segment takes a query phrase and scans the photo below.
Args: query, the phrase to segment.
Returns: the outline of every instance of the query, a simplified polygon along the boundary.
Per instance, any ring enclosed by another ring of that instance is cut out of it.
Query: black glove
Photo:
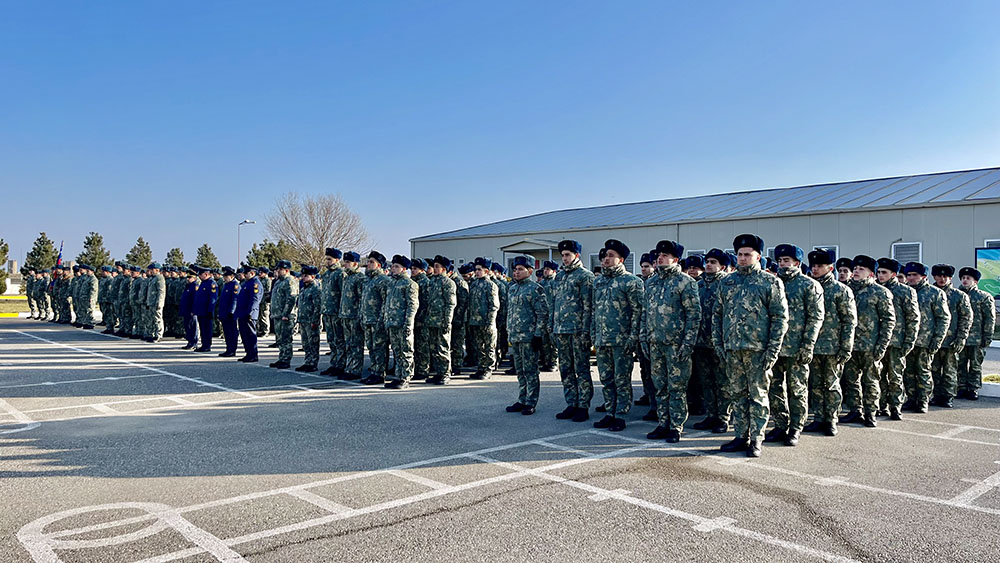
[[[532,350],[536,352],[540,352],[543,346],[543,342],[542,337],[538,336],[533,336],[530,344]]]

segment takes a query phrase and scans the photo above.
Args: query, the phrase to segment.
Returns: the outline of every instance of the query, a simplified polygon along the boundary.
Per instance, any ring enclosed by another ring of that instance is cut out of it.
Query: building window
[[[775,247],[767,247],[766,249],[765,256],[773,260],[775,259]]]
[[[688,250],[687,253],[688,257],[698,255],[704,256],[706,253],[706,251],[702,249],[698,249],[694,250]]]
[[[597,268],[601,267],[601,262],[598,253],[594,253],[589,255],[589,269],[593,272]]]
[[[922,243],[918,242],[898,242],[892,244],[891,248],[892,258],[902,264],[910,262],[922,262]]]
[[[986,239],[984,242],[984,247],[989,248],[1000,248],[1000,239]]]

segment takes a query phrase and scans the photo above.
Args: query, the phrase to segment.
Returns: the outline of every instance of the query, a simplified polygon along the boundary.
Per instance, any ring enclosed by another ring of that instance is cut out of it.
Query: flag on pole
[[[63,242],[65,241],[61,241],[60,243],[60,247],[59,252],[57,259],[56,266],[60,266],[62,262]]]

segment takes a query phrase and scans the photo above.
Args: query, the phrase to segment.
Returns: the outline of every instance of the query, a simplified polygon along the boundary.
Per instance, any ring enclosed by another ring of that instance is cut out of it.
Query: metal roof
[[[982,169],[937,173],[795,187],[748,191],[553,211],[414,238],[418,241],[533,233],[551,231],[561,232],[586,229],[640,226],[806,214],[980,203],[984,200],[1000,199],[1000,168]]]

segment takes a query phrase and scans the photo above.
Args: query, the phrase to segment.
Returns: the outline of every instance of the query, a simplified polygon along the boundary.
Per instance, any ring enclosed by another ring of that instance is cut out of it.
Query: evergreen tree
[[[184,258],[184,254],[180,248],[171,248],[167,253],[165,259],[165,264],[168,265],[178,267],[182,267],[186,266]]]
[[[8,260],[9,246],[4,239],[0,238],[0,265],[5,266]],[[0,295],[4,294],[7,289],[7,281],[8,273],[5,267],[0,269]],[[20,287],[23,288],[27,285],[23,282]]]
[[[89,265],[96,270],[106,265],[110,265],[112,261],[110,254],[104,247],[102,235],[91,231],[84,241],[83,250],[76,258],[77,263],[81,263]]]
[[[196,263],[204,267],[213,268],[220,268],[221,264],[209,245],[205,244],[198,248],[196,258]]]
[[[135,265],[145,269],[152,261],[152,251],[148,243],[140,236],[133,247],[125,256],[125,261],[132,265]]]
[[[252,248],[247,252],[246,263],[252,266],[257,267],[265,266],[269,268],[273,268],[277,261],[282,259],[291,260],[295,250],[285,240],[280,240],[276,243],[265,239],[260,245],[254,243]]]
[[[36,270],[51,268],[55,266],[58,256],[58,251],[53,242],[47,236],[45,232],[41,232],[39,237],[35,241],[32,248],[27,254],[25,266],[33,268]]]

